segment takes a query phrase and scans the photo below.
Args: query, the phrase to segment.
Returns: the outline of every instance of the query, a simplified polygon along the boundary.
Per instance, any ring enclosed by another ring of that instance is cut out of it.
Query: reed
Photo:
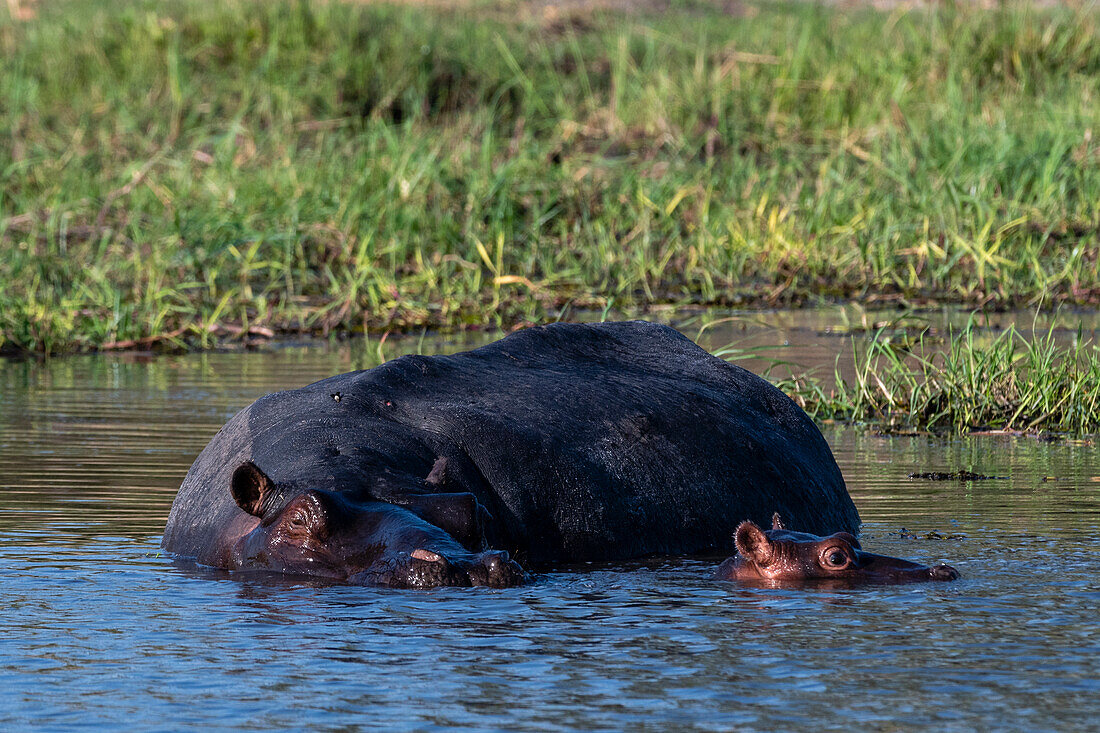
[[[1013,326],[994,336],[977,328],[971,320],[964,329],[933,339],[925,332],[912,341],[888,337],[886,331],[878,331],[862,350],[855,339],[856,375],[851,381],[837,374],[832,384],[805,378],[781,380],[777,383],[816,419],[834,419],[939,431],[960,432],[982,430],[1017,432],[1047,431],[1086,434],[1100,433],[1100,347],[1079,331],[1069,344],[1058,344],[1054,328],[1027,337]]]

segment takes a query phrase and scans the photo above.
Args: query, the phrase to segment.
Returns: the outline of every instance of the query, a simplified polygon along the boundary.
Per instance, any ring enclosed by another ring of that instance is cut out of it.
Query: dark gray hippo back
[[[732,533],[743,519],[765,525],[777,510],[789,526],[818,535],[858,530],[859,518],[826,442],[806,414],[767,381],[712,356],[671,328],[643,322],[592,324],[557,324],[523,330],[477,350],[450,356],[406,356],[369,370],[336,376],[296,390],[266,395],[231,419],[202,452],[183,481],[162,540],[167,550],[214,564],[220,535],[241,513],[227,489],[235,467],[250,459],[276,481],[284,502],[307,487],[339,492],[354,501],[378,500],[401,504],[408,495],[435,491],[472,492],[494,517],[487,528],[490,544],[535,562],[621,559],[653,554],[728,553],[733,546]]]

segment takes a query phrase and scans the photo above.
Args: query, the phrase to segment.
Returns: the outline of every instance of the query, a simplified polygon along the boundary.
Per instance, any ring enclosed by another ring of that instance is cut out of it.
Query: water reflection
[[[898,586],[765,588],[710,581],[714,559],[668,560],[565,567],[541,574],[532,586],[510,590],[442,588],[421,592],[327,585],[295,579],[236,575],[170,560],[158,550],[159,534],[176,488],[194,456],[228,417],[261,394],[375,363],[378,343],[283,347],[267,353],[212,354],[146,359],[118,356],[0,364],[0,680],[0,724],[11,727],[98,725],[152,729],[198,727],[472,727],[481,729],[776,728],[1090,728],[1100,687],[1100,566],[1094,548],[1100,522],[1100,458],[1091,444],[1004,438],[883,437],[832,425],[825,429],[865,523],[862,541],[867,550],[930,564],[947,561],[964,574],[958,582]],[[823,355],[786,346],[789,357],[830,366],[843,341],[815,323]],[[1007,477],[996,481],[931,482],[907,479],[911,472],[960,470]],[[491,337],[423,344],[426,350],[459,350]],[[385,344],[385,356],[419,349],[417,338]],[[773,331],[771,343],[801,340],[800,331]],[[708,329],[712,346],[731,337]]]

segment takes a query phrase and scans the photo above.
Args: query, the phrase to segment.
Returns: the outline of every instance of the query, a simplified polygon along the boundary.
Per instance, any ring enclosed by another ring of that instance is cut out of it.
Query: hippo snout
[[[469,577],[472,585],[482,585],[497,588],[511,587],[523,584],[527,581],[527,575],[518,564],[511,560],[507,551],[490,551],[481,554],[478,559],[468,572]]]
[[[408,555],[406,561],[380,583],[396,587],[417,588],[427,588],[443,586],[487,586],[497,588],[513,587],[527,582],[528,577],[521,567],[511,559],[506,551],[489,551],[469,557],[450,557],[425,549],[417,549]],[[379,582],[379,577],[371,577],[372,582]]]
[[[419,549],[412,552],[404,563],[399,563],[397,570],[386,584],[396,587],[415,588],[429,588],[443,586],[467,585],[464,573],[444,556],[427,550]]]
[[[942,563],[929,569],[929,575],[932,580],[943,581],[952,581],[960,578],[960,573],[952,567],[944,563]]]

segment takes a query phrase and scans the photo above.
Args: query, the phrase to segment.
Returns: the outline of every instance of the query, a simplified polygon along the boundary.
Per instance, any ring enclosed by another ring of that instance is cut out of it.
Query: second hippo
[[[773,516],[771,530],[764,531],[751,521],[742,522],[733,533],[737,554],[723,562],[715,572],[715,579],[788,584],[794,582],[823,581],[841,585],[872,583],[892,584],[928,581],[946,581],[959,579],[959,572],[946,564],[927,566],[905,560],[864,551],[858,539],[849,532],[839,532],[825,537],[786,529],[778,513]]]

